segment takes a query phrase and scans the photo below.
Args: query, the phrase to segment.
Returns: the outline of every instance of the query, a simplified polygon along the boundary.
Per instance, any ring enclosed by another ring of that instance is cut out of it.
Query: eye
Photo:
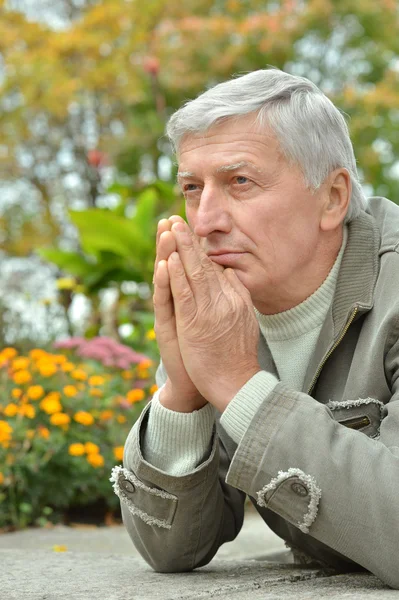
[[[248,183],[250,181],[247,177],[243,176],[236,176],[235,179],[236,183],[240,184],[240,185]]]
[[[189,192],[196,191],[198,186],[196,184],[192,183],[188,183],[183,186],[183,192],[185,193]]]

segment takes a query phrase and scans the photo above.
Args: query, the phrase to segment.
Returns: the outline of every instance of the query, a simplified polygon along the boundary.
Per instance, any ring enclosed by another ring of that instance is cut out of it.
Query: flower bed
[[[87,505],[100,501],[105,502],[110,511],[115,510],[120,503],[114,494],[109,480],[111,468],[123,460],[123,445],[132,426],[157,387],[153,385],[153,363],[141,355],[135,355],[139,363],[123,363],[124,369],[93,359],[87,353],[83,359],[74,348],[54,353],[35,348],[26,356],[19,356],[14,348],[4,348],[0,354],[0,526],[3,530],[22,528],[32,524],[39,525],[60,520],[67,508],[73,505]]]

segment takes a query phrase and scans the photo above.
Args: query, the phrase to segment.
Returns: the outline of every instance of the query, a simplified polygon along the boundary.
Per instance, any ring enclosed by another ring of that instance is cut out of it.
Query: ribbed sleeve
[[[252,419],[258,410],[260,405],[279,382],[275,376],[265,371],[260,371],[253,376],[239,391],[230,402],[223,414],[221,418],[221,424],[233,440],[238,444],[246,431]]]
[[[142,451],[145,459],[149,463],[164,472],[174,476],[181,476],[191,472],[206,459],[211,449],[211,440],[215,417],[215,409],[211,404],[207,404],[199,410],[189,413],[183,413],[170,410],[164,407],[159,401],[159,389],[152,399],[148,422]]]

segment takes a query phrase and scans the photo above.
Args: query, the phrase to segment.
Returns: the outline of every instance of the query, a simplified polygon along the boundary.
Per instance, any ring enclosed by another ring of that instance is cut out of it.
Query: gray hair
[[[330,172],[337,168],[346,168],[349,173],[352,185],[351,199],[345,222],[351,221],[365,208],[366,200],[358,176],[355,157],[346,122],[342,114],[318,87],[306,78],[292,75],[275,68],[258,70],[216,85],[185,105],[174,113],[167,124],[166,132],[175,150],[178,151],[179,145],[183,137],[192,133],[206,132],[211,126],[223,120],[253,113],[260,126],[269,125],[276,136],[283,154],[288,161],[300,166],[306,185],[313,191],[317,190]]]

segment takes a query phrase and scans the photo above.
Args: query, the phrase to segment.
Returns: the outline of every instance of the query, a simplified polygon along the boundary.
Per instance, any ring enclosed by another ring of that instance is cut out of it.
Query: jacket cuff
[[[253,376],[239,391],[230,402],[223,414],[220,420],[221,425],[235,442],[239,444],[254,417],[265,398],[269,395],[279,382],[275,376],[265,371],[260,371]]]
[[[215,421],[215,410],[211,404],[207,404],[202,408],[191,413],[182,413],[167,409],[159,401],[160,390],[158,390],[151,401],[148,422],[143,441],[143,456],[145,460],[162,471],[174,476],[181,476],[192,471],[210,455],[212,434]]]

